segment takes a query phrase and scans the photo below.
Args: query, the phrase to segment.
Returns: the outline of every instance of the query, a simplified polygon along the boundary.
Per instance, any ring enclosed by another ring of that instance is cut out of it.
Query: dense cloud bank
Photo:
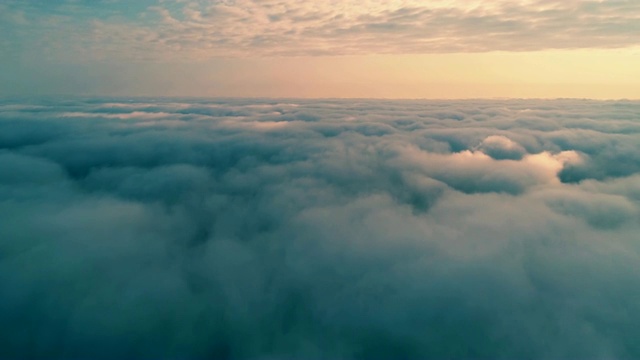
[[[639,102],[545,101],[360,101],[127,99],[1,100],[0,106],[0,357],[215,358],[639,358],[640,352],[640,106]]]

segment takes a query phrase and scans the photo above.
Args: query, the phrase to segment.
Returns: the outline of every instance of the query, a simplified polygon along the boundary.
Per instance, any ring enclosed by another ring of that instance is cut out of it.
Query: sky
[[[95,95],[146,96],[379,98],[590,98],[601,99],[640,98],[640,2],[633,0],[495,0],[491,1],[471,0],[356,0],[307,1],[303,0],[138,0],[5,0],[0,3],[0,95]]]

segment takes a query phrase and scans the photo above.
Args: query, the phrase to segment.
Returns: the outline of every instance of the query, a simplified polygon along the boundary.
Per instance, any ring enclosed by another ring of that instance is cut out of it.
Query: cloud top
[[[0,357],[223,358],[638,358],[640,353],[634,328],[640,321],[636,292],[640,285],[638,238],[640,231],[640,102],[540,101],[207,100],[187,99],[65,99],[0,101],[0,331]]]

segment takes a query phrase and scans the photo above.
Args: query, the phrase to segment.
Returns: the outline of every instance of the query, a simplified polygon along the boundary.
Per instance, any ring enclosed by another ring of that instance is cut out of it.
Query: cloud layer
[[[216,57],[255,56],[399,54],[504,51],[533,51],[550,49],[625,48],[639,45],[640,4],[633,0],[576,0],[556,2],[546,0],[444,1],[405,0],[401,1],[349,0],[315,2],[295,0],[244,0],[224,1],[202,0],[198,1],[142,1],[129,10],[119,1],[59,1],[43,6],[34,1],[10,1],[1,7],[6,37],[5,42],[36,34],[31,45],[40,45],[59,55],[70,49],[92,58],[202,59]]]
[[[19,100],[0,102],[0,357],[216,358],[639,358],[637,338],[639,318],[640,134],[639,102],[547,101],[414,101],[110,99]]]

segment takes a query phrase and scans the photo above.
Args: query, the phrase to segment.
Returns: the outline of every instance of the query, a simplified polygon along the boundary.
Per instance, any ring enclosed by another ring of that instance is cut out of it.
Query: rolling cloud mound
[[[639,101],[598,102],[585,100],[523,101],[226,100],[104,99],[5,99],[0,102],[0,358],[361,358],[640,358],[640,114]]]

